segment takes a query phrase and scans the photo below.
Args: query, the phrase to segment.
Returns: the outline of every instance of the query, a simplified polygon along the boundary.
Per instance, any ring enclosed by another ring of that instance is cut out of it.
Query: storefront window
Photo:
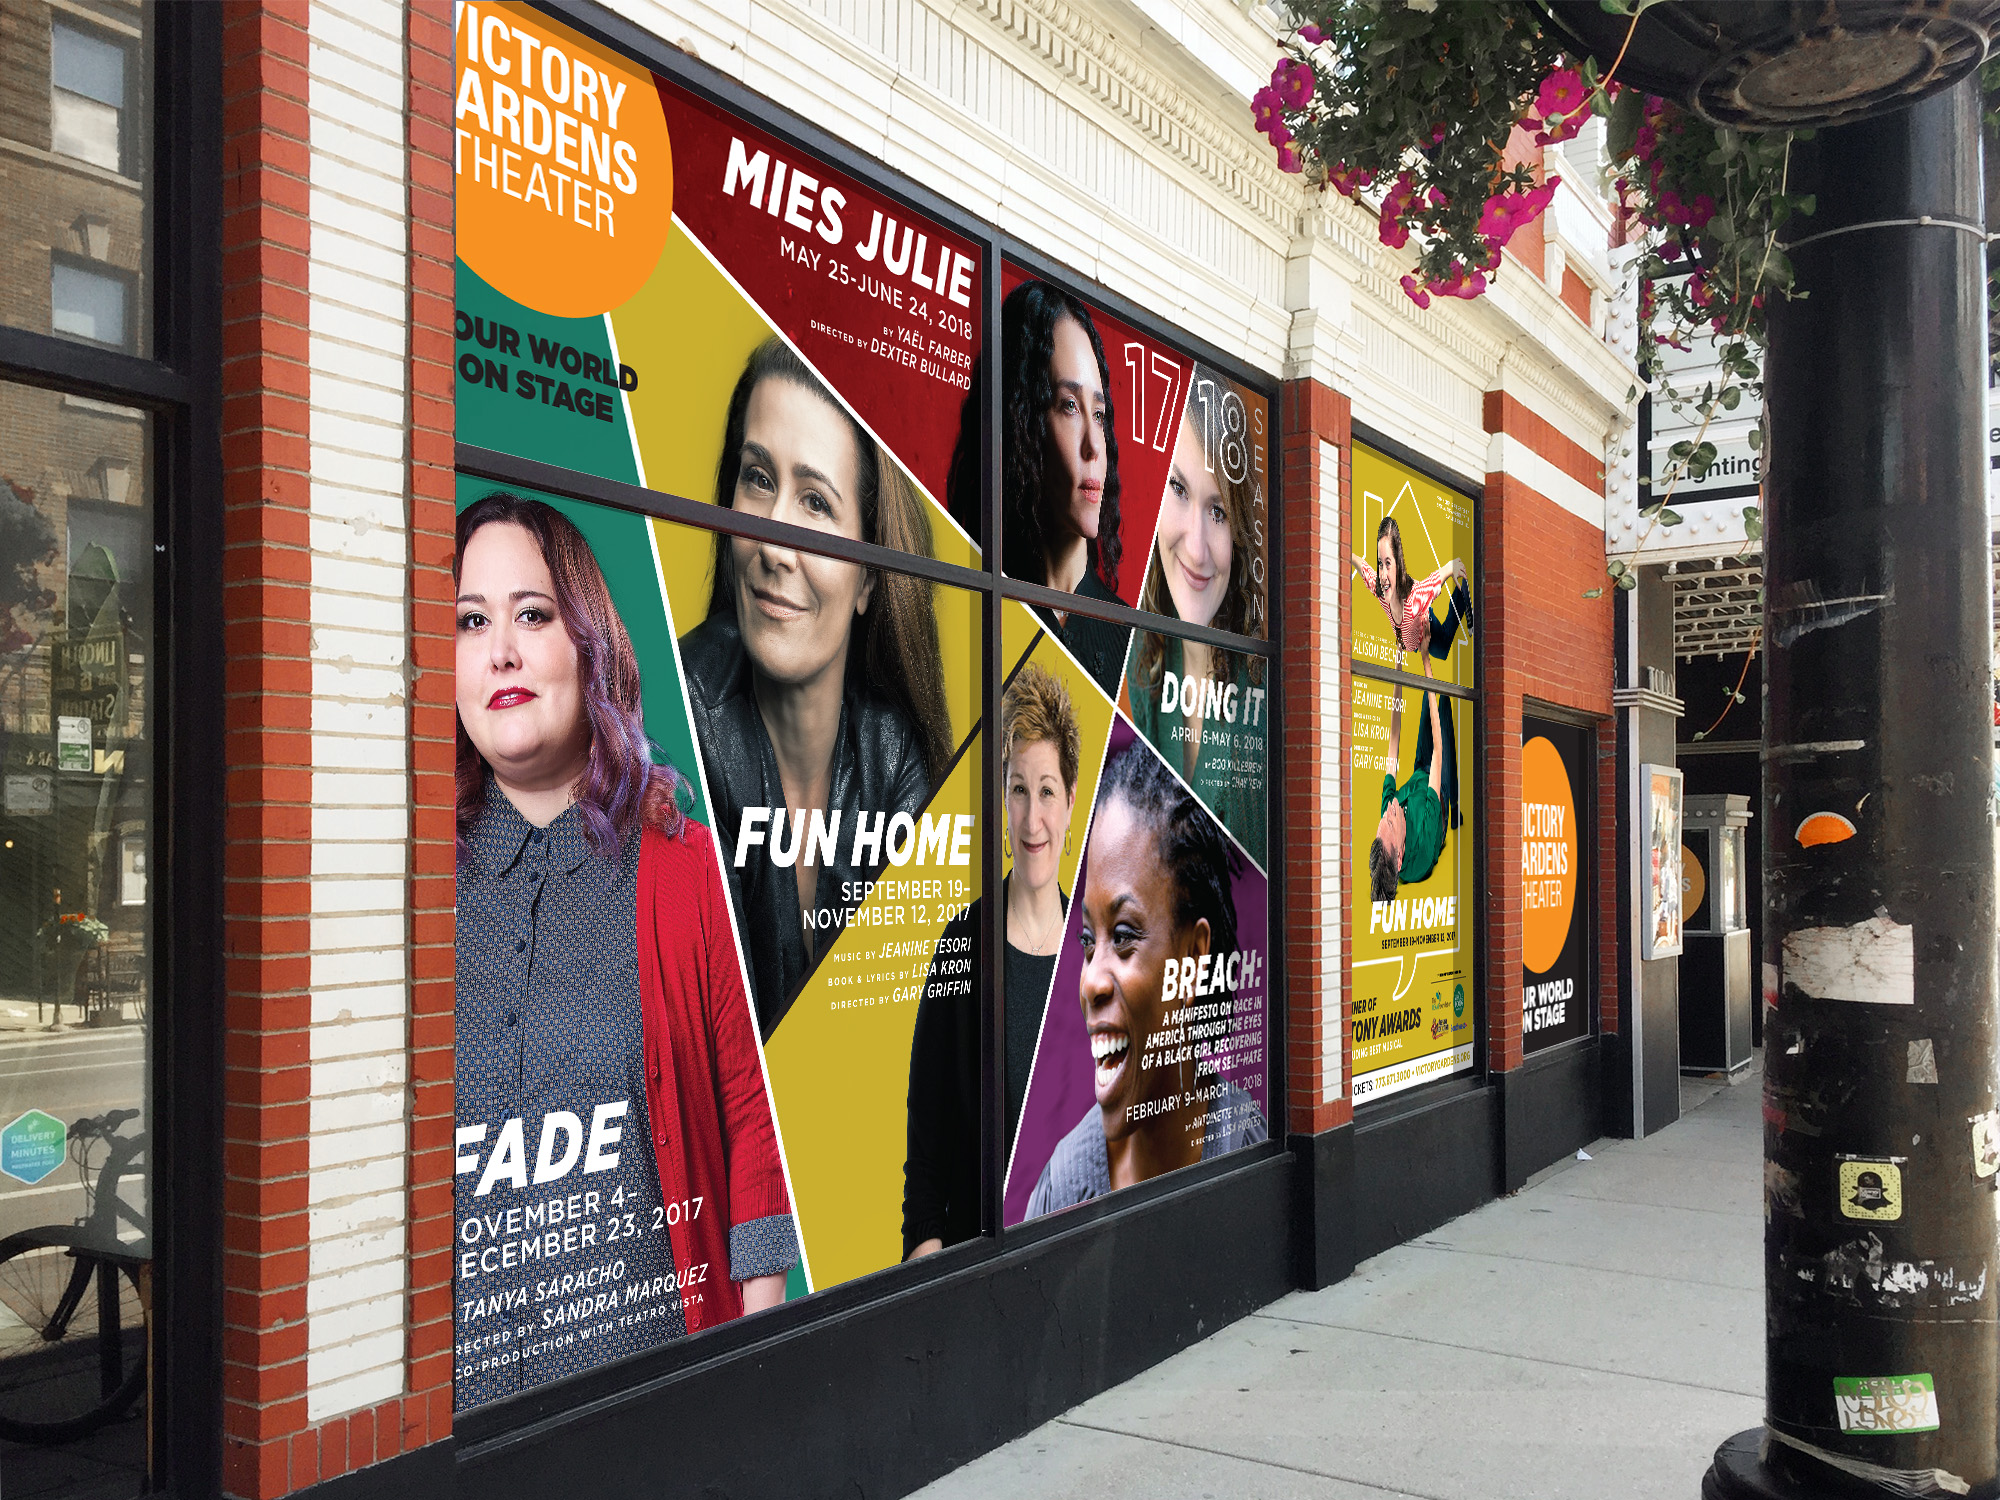
[[[1352,1092],[1357,1105],[1474,1068],[1478,1030],[1478,817],[1475,684],[1478,559],[1473,501],[1359,441],[1352,450],[1351,697],[1347,719],[1351,763],[1353,904]]]
[[[1266,1055],[1273,984],[1266,875],[1273,675],[1268,642],[1269,398],[1109,305],[999,256],[992,235],[915,210],[888,186],[528,11],[484,12],[458,29],[457,433],[473,454],[459,485],[456,1396],[463,1412],[904,1263],[969,1251],[995,1232],[1267,1140],[1275,1095]],[[578,809],[537,803],[535,765],[581,740],[543,734],[542,649],[553,640],[611,663],[601,691],[641,714],[652,767],[631,774],[674,795],[633,824],[601,777],[579,783]],[[582,142],[575,175],[532,160],[511,102],[530,92]],[[652,815],[681,830],[670,851],[639,835],[628,883],[603,853]],[[522,460],[571,472],[575,494],[500,483]],[[609,818],[586,855],[565,822],[590,800]],[[1076,610],[1013,597],[1059,576]],[[1000,536],[987,519],[995,456],[1003,473]],[[675,921],[656,922],[650,892],[672,886]],[[600,869],[586,915],[575,871]]]
[[[11,1493],[65,1495],[138,1493],[146,1477],[146,1376],[151,1257],[148,1066],[153,913],[145,873],[154,809],[150,676],[152,661],[152,421],[138,410],[42,388],[0,383],[0,877],[0,1472]]]
[[[0,319],[18,327],[139,354],[149,353],[150,157],[151,13],[135,0],[87,0],[57,7],[40,0],[6,0],[0,7],[8,40],[0,55],[0,201],[6,202],[9,232],[0,243]]]

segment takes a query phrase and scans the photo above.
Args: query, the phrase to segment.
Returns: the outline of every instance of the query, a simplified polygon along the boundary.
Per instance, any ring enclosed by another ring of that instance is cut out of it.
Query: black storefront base
[[[1094,1220],[945,1276],[676,1373],[656,1383],[455,1451],[424,1450],[304,1492],[315,1500],[536,1499],[587,1492],[595,1500],[688,1495],[739,1500],[900,1497],[1279,1298],[1293,1287],[1295,1159],[1276,1154],[1249,1167]]]
[[[1390,1100],[1355,1126],[1353,1215],[1356,1259],[1361,1261],[1427,1232],[1495,1198],[1500,1193],[1501,1091],[1495,1082],[1465,1083],[1439,1084],[1408,1101]]]
[[[1597,1038],[1557,1048],[1506,1075],[1442,1086],[1320,1135],[1293,1136],[1285,1153],[1089,1220],[922,1284],[830,1311],[827,1316],[639,1386],[476,1442],[441,1443],[305,1491],[314,1500],[535,1500],[587,1490],[593,1500],[687,1494],[726,1500],[901,1497],[1298,1288],[1316,1289],[1345,1279],[1358,1261],[1428,1232],[1508,1191],[1601,1133],[1604,1065]]]
[[[1355,1129],[1351,1123],[1317,1134],[1296,1134],[1290,1137],[1298,1211],[1294,1216],[1293,1272],[1297,1288],[1316,1291],[1351,1276],[1358,1259],[1354,1211]]]
[[[1526,1060],[1519,1068],[1495,1077],[1501,1093],[1503,1129],[1502,1188],[1507,1193],[1520,1191],[1535,1173],[1583,1148],[1603,1134],[1602,1064],[1598,1037],[1569,1042]]]

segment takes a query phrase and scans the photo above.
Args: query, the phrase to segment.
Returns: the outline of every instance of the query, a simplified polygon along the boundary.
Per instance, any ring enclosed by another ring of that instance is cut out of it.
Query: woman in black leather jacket
[[[1115,590],[1122,550],[1116,412],[1103,344],[1086,303],[1050,283],[1029,279],[1014,288],[1003,301],[999,365],[1002,393],[1002,568],[1013,577],[1101,602],[1126,603]],[[975,365],[947,482],[947,503],[971,535],[979,536],[984,461],[980,442],[990,365],[985,355]],[[1071,611],[1035,607],[1049,630],[1110,696],[1116,699],[1130,633],[1126,628]]]
[[[717,535],[708,618],[680,641],[694,726],[749,969],[760,1030],[767,1039],[888,860],[888,825],[900,813],[917,819],[942,778],[953,748],[930,582],[772,544]],[[923,502],[900,470],[788,346],[773,338],[754,351],[729,401],[715,502],[806,528],[928,556],[933,549]]]

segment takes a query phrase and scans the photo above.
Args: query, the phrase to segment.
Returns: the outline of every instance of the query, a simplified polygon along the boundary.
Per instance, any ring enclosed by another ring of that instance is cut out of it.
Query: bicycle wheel
[[[129,1257],[103,1254],[86,1234],[70,1226],[21,1231],[0,1241],[0,1437],[45,1445],[73,1440],[117,1418],[139,1397],[145,1382],[147,1338],[136,1262]]]

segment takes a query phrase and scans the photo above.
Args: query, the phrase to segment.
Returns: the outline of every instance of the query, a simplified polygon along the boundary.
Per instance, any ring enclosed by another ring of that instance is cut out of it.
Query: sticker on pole
[[[1838,1201],[1841,1214],[1850,1219],[1881,1221],[1899,1220],[1902,1216],[1903,1198],[1899,1166],[1892,1160],[1843,1159],[1838,1164]]]
[[[31,1109],[0,1129],[0,1172],[28,1184],[39,1183],[63,1163],[68,1130],[62,1121],[38,1109]]]
[[[2000,1169],[2000,1113],[1990,1111],[1969,1118],[1975,1179],[1992,1179]]]
[[[1933,1378],[1929,1373],[1903,1376],[1865,1377],[1836,1377],[1833,1382],[1836,1411],[1842,1433],[1909,1433],[1939,1430],[1939,1420]]]

